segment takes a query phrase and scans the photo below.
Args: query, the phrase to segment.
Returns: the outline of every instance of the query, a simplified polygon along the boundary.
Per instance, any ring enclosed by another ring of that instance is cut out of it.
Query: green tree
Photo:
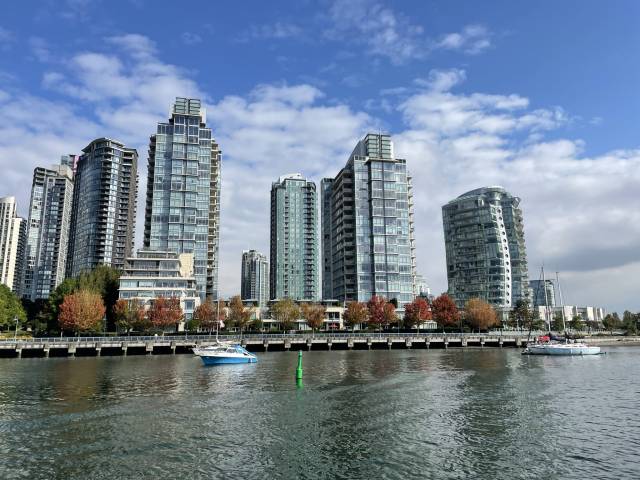
[[[584,328],[584,323],[582,318],[581,315],[574,315],[569,324],[570,324],[570,328],[575,331],[582,331]]]
[[[619,318],[611,314],[607,314],[603,320],[603,324],[604,328],[610,332],[612,335],[614,330],[620,328],[620,323]]]
[[[296,324],[296,322],[300,316],[300,309],[292,300],[287,298],[276,302],[271,308],[271,317],[280,323],[282,329],[286,331],[293,329]]]
[[[356,301],[348,302],[345,310],[343,314],[343,321],[347,328],[352,327],[350,328],[354,329],[356,325],[362,325],[366,323],[368,318],[368,311],[367,306],[363,303]]]
[[[528,300],[524,299],[520,299],[516,303],[509,315],[511,325],[520,329],[535,329],[541,327],[543,323],[537,314],[537,309],[532,309]]]
[[[629,311],[625,311],[623,315],[622,323],[622,327],[625,331],[625,335],[636,335],[638,331],[638,321],[640,318],[640,314],[634,314]]]
[[[25,311],[18,297],[4,284],[0,284],[0,328],[10,330],[16,328],[16,318],[18,321],[18,326],[24,325],[27,318]]]
[[[148,326],[145,321],[146,313],[144,306],[139,302],[120,299],[115,304],[113,308],[114,312],[114,318],[116,327],[118,331],[128,332],[134,329],[138,330],[139,329],[145,330]]]
[[[552,325],[552,330],[556,331],[557,332],[563,332],[565,328],[563,316],[561,312],[556,312],[554,315]]]

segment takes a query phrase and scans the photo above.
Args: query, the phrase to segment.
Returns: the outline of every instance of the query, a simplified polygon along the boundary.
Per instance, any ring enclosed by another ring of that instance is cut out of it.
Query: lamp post
[[[14,341],[17,341],[18,323],[18,321],[19,321],[17,316],[14,317],[15,323],[15,328]]]

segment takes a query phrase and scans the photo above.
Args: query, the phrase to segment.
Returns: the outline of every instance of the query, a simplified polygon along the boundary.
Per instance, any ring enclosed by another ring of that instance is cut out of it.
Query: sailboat
[[[565,336],[564,341],[553,340],[551,333],[551,320],[549,314],[548,300],[547,295],[546,282],[544,274],[544,268],[543,266],[541,271],[542,277],[542,288],[544,289],[545,301],[545,320],[548,325],[549,336],[539,337],[536,342],[527,345],[522,354],[529,355],[549,355],[572,356],[597,355],[601,353],[600,346],[591,346],[581,342],[570,341]],[[566,327],[563,302],[558,275],[556,271],[556,281],[561,304],[563,328],[566,333]]]

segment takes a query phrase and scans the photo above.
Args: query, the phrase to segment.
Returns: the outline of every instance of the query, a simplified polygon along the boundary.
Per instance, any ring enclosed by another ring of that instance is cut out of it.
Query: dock
[[[519,332],[480,333],[382,333],[362,332],[273,334],[219,335],[219,341],[239,343],[249,351],[258,352],[333,350],[429,349],[504,347],[520,348],[526,346],[528,338],[533,338],[541,332]],[[59,337],[24,339],[10,339],[0,340],[0,357],[50,357],[151,355],[192,353],[193,347],[202,347],[215,344],[216,340],[214,335],[185,335],[180,336],[130,336],[108,337]]]

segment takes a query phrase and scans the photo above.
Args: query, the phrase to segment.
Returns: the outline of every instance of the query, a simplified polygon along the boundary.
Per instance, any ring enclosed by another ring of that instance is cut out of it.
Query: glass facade
[[[343,170],[333,179],[323,179],[322,226],[323,250],[323,295],[342,301],[356,300],[365,302],[375,295],[397,300],[400,310],[414,299],[415,269],[415,256],[411,178],[407,170],[405,160],[394,158],[392,141],[390,135],[368,134],[355,148]]]
[[[74,189],[73,174],[70,167],[63,164],[49,168],[37,167],[34,171],[25,246],[21,293],[23,297],[32,300],[47,298],[64,279],[66,274]]]
[[[530,280],[529,284],[531,292],[532,304],[533,307],[545,306],[550,307],[556,307],[555,286],[553,280],[545,279],[543,288],[543,280]]]
[[[70,245],[67,263],[67,276],[75,277],[84,271],[89,271],[102,263],[118,269],[123,269],[125,258],[132,255],[134,240],[137,191],[137,167],[138,155],[135,149],[127,148],[123,143],[107,138],[101,138],[93,141],[85,148],[76,165],[76,169],[70,236]]]
[[[306,180],[299,174],[292,174],[281,177],[271,185],[271,230],[270,295],[271,299],[289,298],[295,300],[317,301],[320,293],[318,263],[317,209],[316,184]]]
[[[511,195],[501,187],[487,187],[474,190],[464,194],[442,207],[446,253],[448,284],[448,291],[461,309],[469,298],[480,298],[498,307],[512,307],[519,299],[529,299],[529,286],[522,211],[519,207],[520,199]]]
[[[221,151],[213,138],[211,129],[206,127],[206,116],[199,99],[177,98],[168,123],[159,123],[156,132],[150,139],[144,241],[145,248],[182,253],[192,253],[194,257],[194,272],[199,296],[203,300],[207,297],[218,299],[218,274],[220,175]]]
[[[266,256],[254,250],[243,251],[242,258],[241,285],[241,299],[243,300],[256,302],[259,307],[266,307],[269,300],[269,263]]]

